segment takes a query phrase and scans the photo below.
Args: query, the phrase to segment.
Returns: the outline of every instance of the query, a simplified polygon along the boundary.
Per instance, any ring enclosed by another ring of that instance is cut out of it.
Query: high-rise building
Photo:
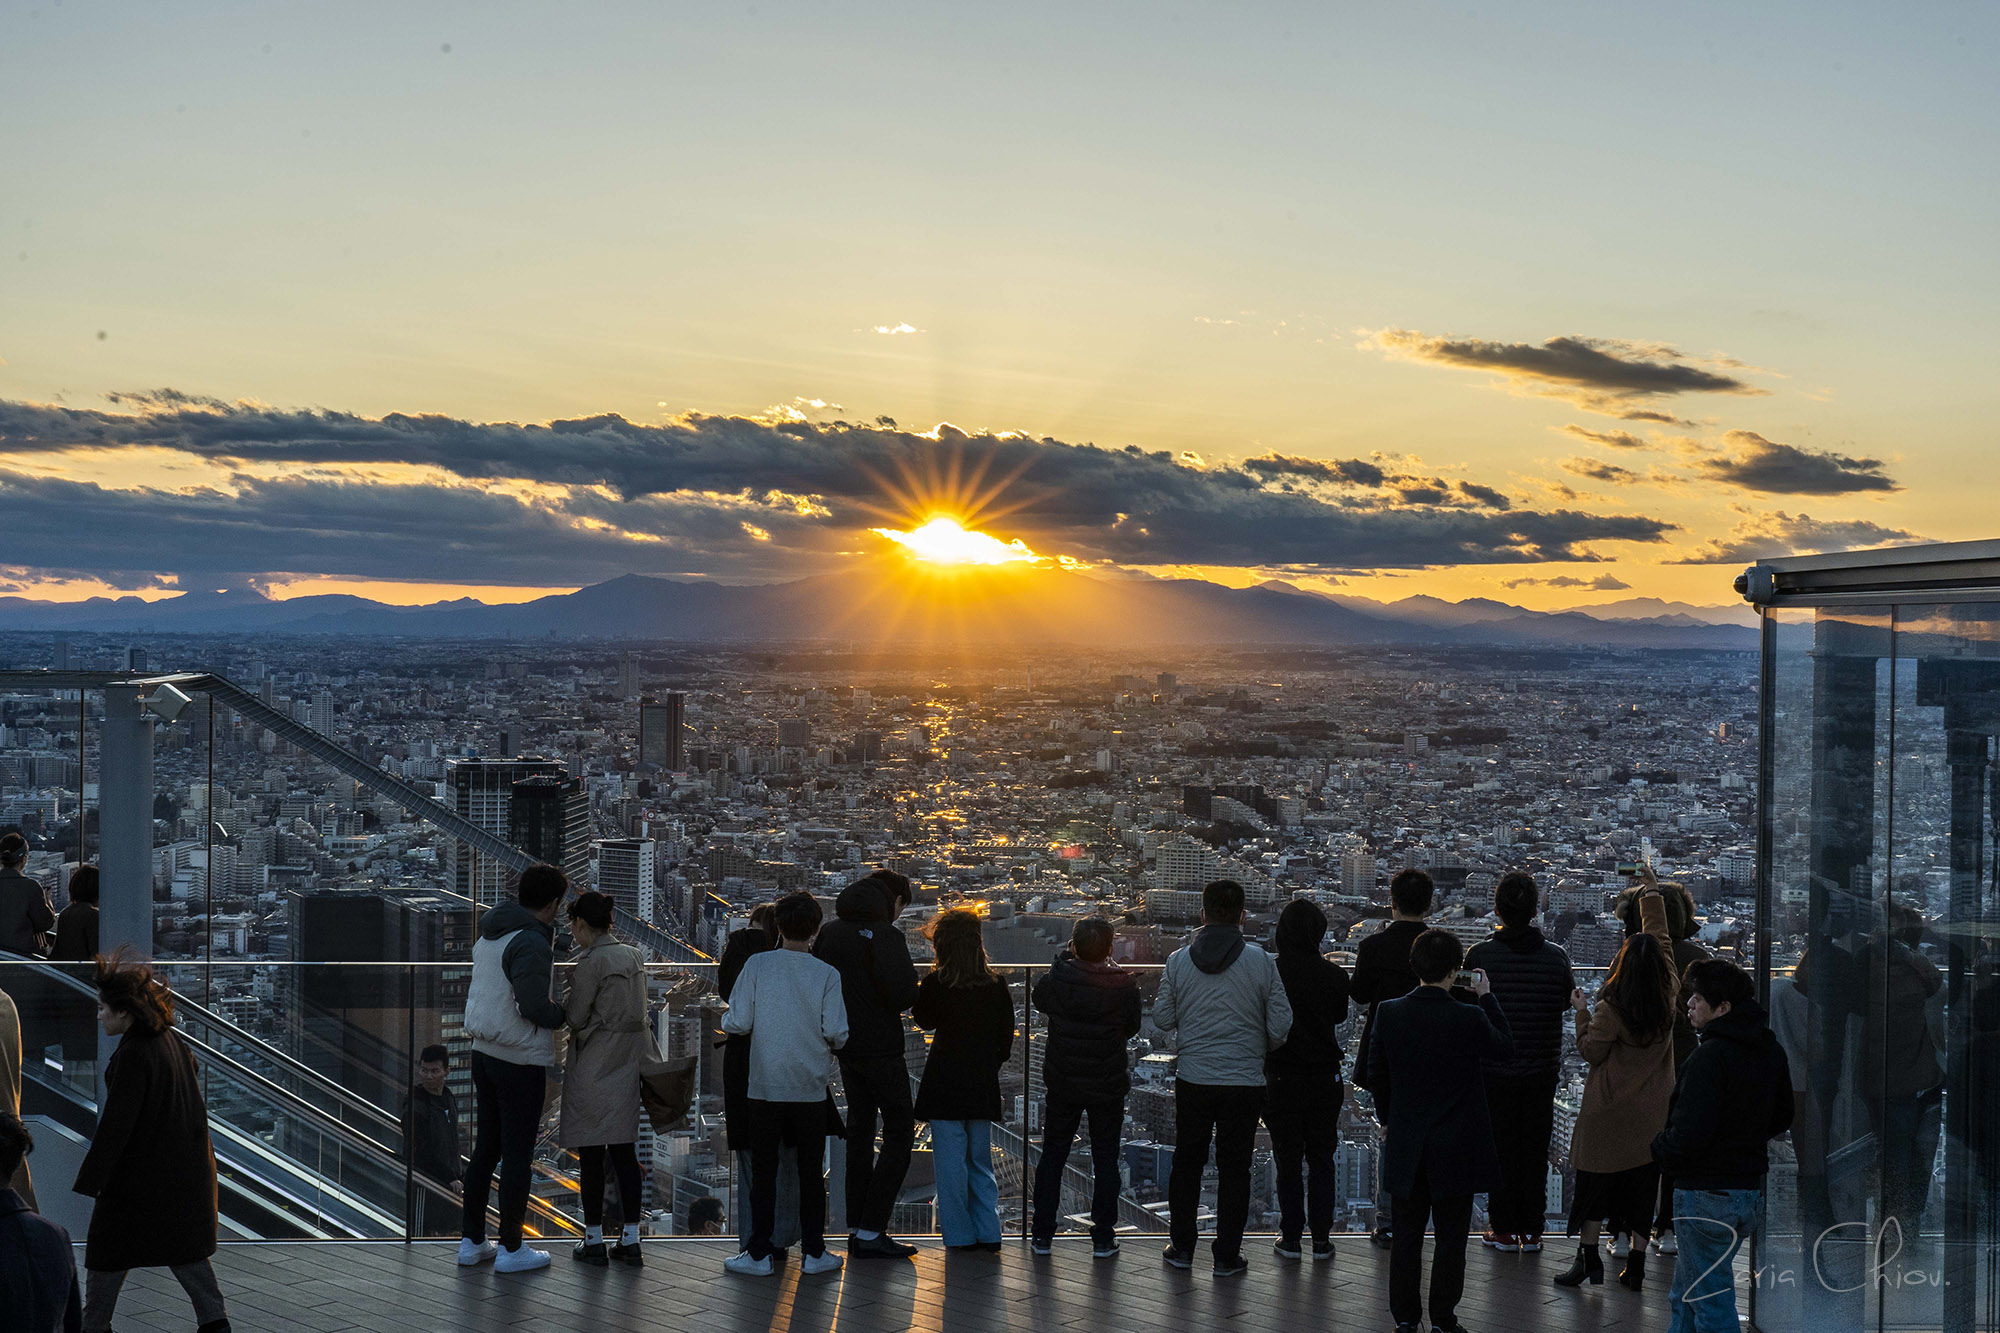
[[[781,748],[809,748],[811,743],[811,727],[810,720],[805,718],[788,718],[777,721],[777,745]]]
[[[60,671],[70,670],[72,663],[70,643],[64,639],[57,639],[53,647],[53,669]]]
[[[138,646],[132,646],[124,649],[124,659],[125,669],[129,671],[142,672],[148,670],[148,657],[146,648]]]
[[[334,724],[334,697],[330,691],[320,689],[311,696],[307,722],[312,729],[326,736],[331,736]]]
[[[655,891],[656,845],[651,838],[600,839],[597,843],[597,890],[612,897],[616,904],[645,922],[656,923],[658,919]]]
[[[1371,851],[1364,845],[1349,847],[1341,859],[1341,885],[1343,893],[1352,896],[1372,896],[1376,888],[1377,870],[1377,860]]]
[[[1178,836],[1162,842],[1156,851],[1154,885],[1159,890],[1199,890],[1212,880],[1219,877],[1222,861],[1215,849],[1193,838]]]
[[[639,684],[639,665],[636,656],[631,653],[620,654],[617,665],[618,675],[618,694],[621,699],[629,700],[638,698],[640,693]]]
[[[574,887],[580,891],[588,882],[590,825],[589,796],[581,780],[561,774],[542,774],[519,779],[511,786],[508,840],[538,861],[561,867]]]
[[[685,693],[671,692],[659,700],[641,699],[639,711],[639,740],[641,765],[673,772],[684,770]]]
[[[511,835],[512,788],[517,781],[536,776],[567,777],[567,766],[553,759],[478,759],[450,760],[445,775],[450,807],[458,814],[504,840],[519,845]],[[488,906],[504,899],[512,877],[506,869],[457,838],[445,842],[445,881],[450,891]]]

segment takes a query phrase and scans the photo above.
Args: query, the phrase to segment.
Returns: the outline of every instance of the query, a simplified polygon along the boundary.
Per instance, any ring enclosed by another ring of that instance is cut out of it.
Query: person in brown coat
[[[19,1116],[22,1070],[22,1048],[18,1012],[14,1002],[5,991],[0,991],[0,1109]],[[0,1185],[7,1185],[22,1196],[30,1211],[37,1211],[38,1207],[25,1154],[9,1181],[0,1181]]]
[[[614,1257],[633,1266],[642,1265],[638,1223],[641,1181],[635,1146],[639,1135],[641,1065],[654,1051],[646,1026],[647,982],[640,951],[615,939],[611,932],[613,901],[608,895],[593,892],[580,895],[568,908],[572,935],[578,946],[563,1007],[570,1035],[558,1131],[559,1145],[577,1151],[586,1239],[574,1251],[576,1261],[603,1267]],[[607,1250],[603,1232],[607,1156],[616,1172],[623,1230],[620,1242]]]
[[[1642,1287],[1659,1173],[1650,1151],[1651,1138],[1665,1126],[1675,1080],[1672,1032],[1678,990],[1664,900],[1655,887],[1638,898],[1644,930],[1625,941],[1600,992],[1594,1014],[1581,988],[1572,993],[1578,1052],[1591,1067],[1570,1144],[1576,1182],[1569,1231],[1581,1237],[1576,1262],[1553,1282],[1560,1286],[1602,1285],[1604,1269],[1597,1245],[1603,1220],[1633,1236],[1633,1245],[1618,1281],[1634,1291]]]
[[[210,1259],[217,1248],[218,1220],[216,1170],[200,1076],[191,1051],[175,1031],[172,996],[147,966],[121,956],[97,960],[98,1017],[105,1034],[122,1038],[105,1068],[105,1090],[97,1130],[73,1189],[95,1199],[86,1244],[85,1333],[106,1333],[129,1269],[168,1266],[191,1298],[201,1333],[228,1333],[230,1322]]]

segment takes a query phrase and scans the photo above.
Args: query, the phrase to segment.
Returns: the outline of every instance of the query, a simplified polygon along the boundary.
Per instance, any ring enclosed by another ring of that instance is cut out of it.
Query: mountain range
[[[632,575],[522,603],[495,605],[464,598],[411,608],[345,594],[274,599],[252,590],[192,592],[151,603],[133,596],[62,602],[0,597],[0,631],[372,635],[431,638],[572,636],[679,642],[898,641],[1360,645],[1409,643],[1752,650],[1758,641],[1754,615],[1744,606],[1699,606],[1642,599],[1542,613],[1488,598],[1452,602],[1421,594],[1390,603],[1310,591],[1277,580],[1242,589],[1196,579],[1102,578],[1066,569],[1014,567],[936,572],[853,571],[750,586]]]

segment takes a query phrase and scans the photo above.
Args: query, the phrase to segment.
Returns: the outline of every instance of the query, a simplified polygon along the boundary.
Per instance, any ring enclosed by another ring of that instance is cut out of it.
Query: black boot
[[[1577,1287],[1587,1282],[1593,1285],[1602,1285],[1604,1281],[1604,1270],[1601,1256],[1597,1245],[1580,1245],[1575,1261],[1569,1270],[1553,1279],[1554,1284],[1563,1287]]]
[[[1635,1250],[1628,1254],[1623,1268],[1618,1275],[1617,1279],[1620,1284],[1633,1291],[1639,1291],[1643,1289],[1646,1261],[1646,1251]]]

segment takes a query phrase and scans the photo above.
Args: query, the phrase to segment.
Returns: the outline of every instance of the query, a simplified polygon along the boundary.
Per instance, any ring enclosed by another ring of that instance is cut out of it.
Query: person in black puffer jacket
[[[1330,1231],[1335,1202],[1334,1161],[1344,1089],[1338,1027],[1348,1017],[1350,984],[1346,970],[1320,952],[1328,923],[1322,910],[1310,900],[1296,899],[1282,910],[1275,930],[1277,968],[1293,1013],[1293,1022],[1285,1043],[1266,1056],[1268,1088],[1264,1119],[1273,1143],[1282,1229],[1275,1251],[1282,1258],[1299,1260],[1309,1213],[1315,1260],[1333,1258]]]
[[[1099,916],[1080,920],[1073,929],[1071,944],[1032,989],[1033,1006],[1049,1018],[1042,1059],[1046,1095],[1042,1149],[1036,1172],[1032,1243],[1038,1252],[1046,1252],[1052,1243],[1061,1194],[1060,1183],[1077,1130],[1088,1115],[1093,1169],[1092,1234],[1094,1252],[1105,1258],[1117,1252],[1115,1236],[1120,1180],[1119,1162],[1125,1099],[1131,1085],[1126,1043],[1141,1029],[1142,1003],[1135,976],[1109,959],[1115,933],[1111,922]]]
[[[1506,1251],[1540,1250],[1546,1209],[1545,1188],[1556,1091],[1560,1078],[1565,1022],[1575,981],[1569,957],[1532,924],[1539,909],[1539,890],[1531,876],[1517,871],[1504,876],[1495,889],[1494,902],[1500,930],[1468,951],[1465,967],[1486,972],[1493,996],[1506,1016],[1513,1035],[1513,1055],[1484,1063],[1486,1092],[1503,1185],[1489,1196],[1490,1229],[1483,1238],[1486,1245]]]
[[[916,1002],[919,980],[896,920],[914,896],[909,879],[893,871],[878,870],[848,886],[835,901],[835,919],[820,930],[811,954],[838,970],[851,1034],[838,1056],[847,1108],[846,1209],[851,1233],[850,1256],[912,1258],[916,1249],[885,1234],[911,1160],[915,1134],[915,1117],[905,1049],[904,1015]],[[881,1123],[881,1149],[875,1151],[878,1115]]]

